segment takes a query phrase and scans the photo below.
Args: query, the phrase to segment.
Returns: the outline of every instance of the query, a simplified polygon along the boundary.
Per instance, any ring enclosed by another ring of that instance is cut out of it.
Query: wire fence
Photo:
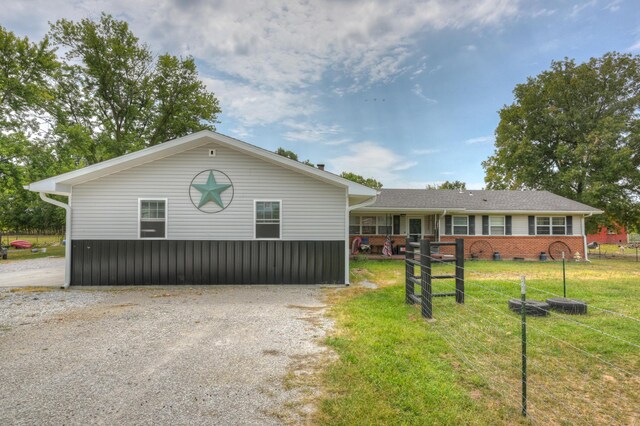
[[[625,288],[623,283],[614,283],[609,290],[591,287],[601,285],[600,281],[590,278],[570,287],[569,296],[587,301],[587,314],[575,315],[551,309],[548,305],[540,305],[539,317],[526,315],[526,334],[520,312],[509,310],[509,301],[520,299],[521,280],[511,274],[483,270],[477,262],[457,263],[443,260],[442,256],[416,252],[406,254],[417,261],[411,264],[416,278],[426,273],[431,278],[450,276],[461,270],[464,277],[464,303],[457,303],[451,298],[434,298],[432,308],[433,319],[428,326],[450,346],[452,363],[458,364],[470,382],[490,405],[510,419],[522,410],[530,422],[536,424],[640,424],[640,324],[637,287]],[[526,298],[544,301],[549,298],[564,298],[562,287],[562,272],[557,263],[550,263],[544,278],[529,277],[526,287]],[[454,279],[435,279],[430,284],[432,293],[458,292]],[[596,303],[608,290],[612,301],[626,300],[627,312],[614,309],[607,303]],[[525,385],[527,390],[525,399],[522,391]],[[625,286],[634,286],[630,279]],[[420,293],[420,286],[415,286],[416,293]]]

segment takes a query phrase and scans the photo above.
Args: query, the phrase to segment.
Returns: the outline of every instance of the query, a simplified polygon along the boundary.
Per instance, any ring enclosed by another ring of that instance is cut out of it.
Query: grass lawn
[[[315,420],[321,424],[510,424],[516,423],[583,424],[634,424],[640,422],[640,291],[640,263],[624,260],[598,260],[591,263],[569,263],[567,270],[568,296],[586,300],[590,305],[586,316],[570,316],[556,313],[544,318],[528,317],[528,397],[529,420],[523,420],[520,414],[521,358],[521,325],[519,316],[507,310],[507,299],[519,297],[520,274],[527,276],[528,298],[543,300],[551,293],[562,294],[562,271],[560,262],[466,262],[466,303],[458,306],[452,297],[434,299],[434,322],[421,319],[419,307],[404,305],[404,263],[400,261],[368,261],[351,263],[351,282],[368,281],[377,283],[381,288],[370,290],[355,286],[333,295],[332,315],[336,322],[335,332],[326,340],[340,358],[328,367],[322,378],[326,391]],[[434,287],[434,292],[453,291],[453,281],[440,280]],[[433,273],[444,273],[453,266],[442,266]],[[616,311],[626,317],[605,311]]]
[[[64,236],[56,235],[27,235],[3,234],[1,244],[8,247],[11,241],[20,240],[25,240],[31,242],[34,248],[46,248],[46,254],[39,251],[36,253],[32,253],[30,249],[15,249],[9,246],[8,253],[8,260],[20,260],[47,257],[53,256],[60,257],[65,255],[65,249],[61,242],[64,238]]]
[[[12,261],[38,258],[51,257],[65,257],[65,247],[60,245],[61,246],[51,246],[46,248],[46,252],[44,253],[40,251],[34,253],[29,249],[19,249],[9,248],[8,253],[8,260],[12,260]],[[1,263],[6,261],[0,260]]]

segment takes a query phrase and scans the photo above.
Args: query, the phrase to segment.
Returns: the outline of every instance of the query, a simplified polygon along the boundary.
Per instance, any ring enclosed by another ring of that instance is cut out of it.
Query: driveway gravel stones
[[[303,422],[313,407],[308,405],[315,390],[311,379],[306,387],[287,386],[286,378],[309,375],[330,353],[319,343],[332,324],[325,319],[322,288],[307,286],[220,286],[216,287],[181,287],[54,290],[34,293],[23,289],[0,290],[0,424],[278,424]]]

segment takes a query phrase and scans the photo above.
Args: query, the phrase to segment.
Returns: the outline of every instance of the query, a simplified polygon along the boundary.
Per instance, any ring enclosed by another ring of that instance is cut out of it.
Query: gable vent
[[[209,149],[208,152],[209,157],[216,157],[216,149]]]

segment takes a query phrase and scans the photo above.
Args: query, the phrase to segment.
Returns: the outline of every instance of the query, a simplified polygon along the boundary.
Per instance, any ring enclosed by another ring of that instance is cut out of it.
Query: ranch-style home
[[[584,253],[584,217],[601,211],[546,192],[480,191],[375,190],[216,132],[202,131],[181,138],[28,185],[27,189],[38,192],[43,200],[66,209],[67,241],[65,285],[228,284],[281,284],[349,283],[348,267],[353,237],[369,238],[375,249],[389,234],[399,247],[406,237],[446,240],[464,237],[467,256],[475,256],[474,243],[490,243],[484,250],[499,251],[504,256],[534,258],[556,240],[563,242],[574,252]],[[49,198],[51,194],[68,196],[68,204]]]
[[[400,250],[408,237],[413,240],[424,239],[435,241],[451,242],[458,238],[464,238],[465,257],[480,259],[538,259],[565,253],[566,257],[587,256],[584,217],[603,212],[594,208],[545,191],[443,190],[401,189],[382,189],[373,202],[351,212],[349,231],[351,244],[355,238],[366,241],[374,253],[379,252],[388,236]]]

